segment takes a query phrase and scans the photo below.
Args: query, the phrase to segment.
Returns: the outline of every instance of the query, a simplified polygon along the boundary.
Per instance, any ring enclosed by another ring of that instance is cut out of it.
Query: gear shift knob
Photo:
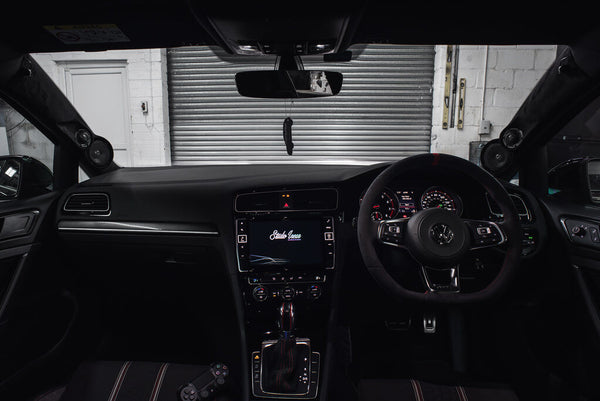
[[[280,320],[279,324],[281,335],[287,333],[287,335],[291,334],[295,328],[294,313],[294,308],[292,302],[283,302],[280,308]]]

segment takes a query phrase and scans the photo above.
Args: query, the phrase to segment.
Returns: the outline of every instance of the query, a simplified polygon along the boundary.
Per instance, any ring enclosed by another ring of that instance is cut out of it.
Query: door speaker
[[[493,174],[501,174],[507,171],[514,161],[514,153],[505,147],[497,138],[488,142],[481,151],[481,164],[485,169]]]
[[[87,149],[86,153],[89,160],[94,167],[101,169],[108,167],[111,163],[113,159],[114,155],[113,149],[110,143],[105,139],[101,137],[96,137]]]

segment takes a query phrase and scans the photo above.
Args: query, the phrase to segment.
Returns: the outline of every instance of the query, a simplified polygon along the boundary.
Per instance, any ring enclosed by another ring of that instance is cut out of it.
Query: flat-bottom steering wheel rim
[[[363,261],[369,272],[380,287],[393,296],[405,300],[425,303],[448,304],[464,304],[488,301],[498,297],[505,291],[514,274],[518,268],[521,257],[520,223],[516,208],[504,186],[494,177],[483,169],[468,161],[458,157],[444,154],[423,154],[409,157],[396,162],[380,173],[370,185],[363,197],[359,211],[357,226],[358,242]],[[506,238],[504,258],[501,268],[494,280],[484,288],[476,292],[466,293],[436,292],[432,291],[420,292],[407,289],[395,280],[382,263],[377,252],[377,237],[374,233],[371,217],[371,205],[375,203],[377,196],[388,186],[393,182],[401,178],[405,172],[418,170],[422,168],[431,168],[446,172],[466,175],[478,182],[498,205],[503,215],[502,231]]]

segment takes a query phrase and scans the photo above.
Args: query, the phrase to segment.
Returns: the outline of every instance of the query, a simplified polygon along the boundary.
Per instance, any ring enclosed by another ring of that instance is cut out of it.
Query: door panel
[[[600,366],[596,363],[600,357],[600,241],[596,237],[595,230],[600,230],[600,207],[555,199],[545,198],[541,202],[553,225],[554,234],[562,240],[564,247],[550,250],[548,260],[555,264],[562,260],[562,265],[551,267],[563,271],[563,280],[555,282],[555,288],[560,289],[561,293],[570,298],[570,316],[566,320],[557,319],[548,326],[559,325],[561,332],[568,334],[555,340],[559,348],[546,351],[557,353],[568,353],[570,375],[566,380],[582,394],[595,399],[600,397],[600,390],[595,383],[600,375]],[[565,255],[559,256],[555,253],[565,251]],[[548,336],[554,336],[551,331]]]
[[[54,221],[54,213],[60,193],[55,191],[35,198],[0,203],[0,399],[12,399],[16,400],[25,399],[27,392],[22,392],[24,382],[42,377],[53,378],[54,365],[50,361],[57,356],[75,320],[77,308],[76,300],[64,290],[64,276],[61,271],[60,256],[56,251]],[[30,386],[34,392],[38,386]]]

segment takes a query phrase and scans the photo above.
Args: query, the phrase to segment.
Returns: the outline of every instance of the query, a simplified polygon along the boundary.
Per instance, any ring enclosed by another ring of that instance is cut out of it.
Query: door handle
[[[33,210],[29,211],[16,213],[4,216],[0,218],[0,241],[11,238],[23,236],[30,234],[34,225],[35,220],[39,214],[39,210]]]

